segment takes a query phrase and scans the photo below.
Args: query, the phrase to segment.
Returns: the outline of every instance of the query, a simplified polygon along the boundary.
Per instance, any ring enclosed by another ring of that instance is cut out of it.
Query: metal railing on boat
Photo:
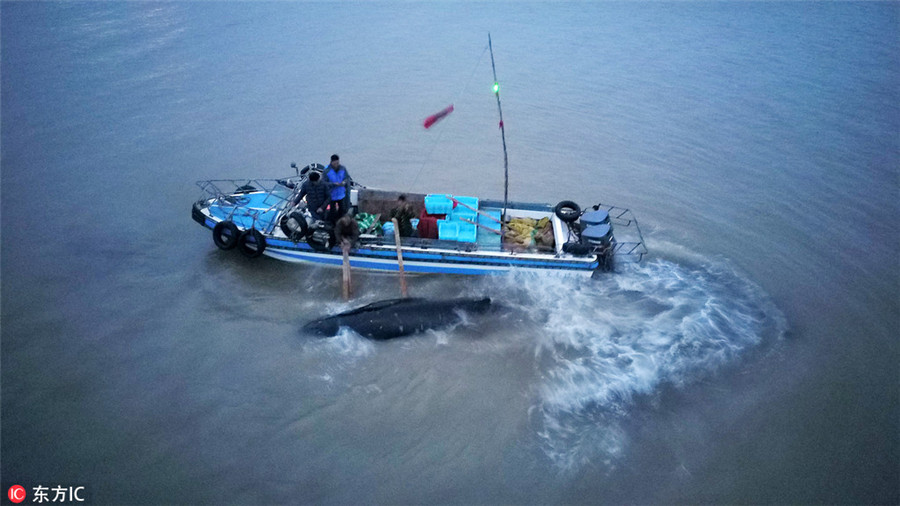
[[[205,202],[212,214],[214,208],[219,210],[218,214],[221,219],[239,222],[246,228],[255,228],[261,232],[267,234],[271,233],[278,222],[277,218],[282,210],[286,207],[297,190],[291,190],[274,179],[221,179],[200,181],[196,184],[205,192],[199,200]],[[262,207],[247,207],[251,202],[251,196],[264,195],[258,202]]]

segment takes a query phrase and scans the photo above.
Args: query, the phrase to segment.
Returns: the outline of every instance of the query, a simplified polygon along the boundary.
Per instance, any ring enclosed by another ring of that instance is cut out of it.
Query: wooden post
[[[394,234],[396,245],[399,270],[400,288],[402,297],[408,297],[408,292],[405,277],[402,253],[401,241],[398,221],[396,218],[392,218],[392,222],[394,226]]]
[[[345,301],[349,301],[351,294],[351,280],[349,254],[350,246],[349,242],[343,242],[341,246],[343,254],[343,264],[342,268],[343,274],[343,298]]]

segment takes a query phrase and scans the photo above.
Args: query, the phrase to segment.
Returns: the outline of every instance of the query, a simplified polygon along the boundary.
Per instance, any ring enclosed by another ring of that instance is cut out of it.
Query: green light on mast
[[[497,82],[496,81],[493,85],[493,91],[495,94],[499,93],[499,83]]]

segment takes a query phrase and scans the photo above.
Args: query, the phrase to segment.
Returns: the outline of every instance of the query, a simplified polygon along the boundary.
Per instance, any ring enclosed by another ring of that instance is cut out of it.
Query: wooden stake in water
[[[394,234],[397,252],[399,270],[400,288],[402,297],[408,297],[408,292],[405,277],[402,253],[401,241],[400,237],[399,224],[397,218],[392,218],[392,222],[394,227]]]
[[[343,261],[342,269],[343,273],[343,298],[346,302],[351,298],[351,280],[349,256],[350,245],[347,241],[342,243]]]

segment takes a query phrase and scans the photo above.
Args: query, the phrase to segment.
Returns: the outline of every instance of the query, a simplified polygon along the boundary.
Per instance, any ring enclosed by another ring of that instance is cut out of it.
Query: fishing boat
[[[303,262],[341,267],[347,260],[352,268],[379,271],[483,275],[505,272],[515,269],[572,271],[592,274],[611,270],[618,261],[639,262],[647,252],[638,223],[630,210],[602,203],[582,207],[573,201],[563,200],[555,204],[508,201],[508,159],[499,90],[489,35],[489,43],[504,155],[505,188],[503,201],[435,192],[426,194],[402,192],[417,219],[417,236],[403,237],[390,231],[391,222],[382,223],[396,205],[401,192],[369,188],[354,182],[347,184],[347,205],[359,221],[360,237],[346,253],[336,241],[333,223],[316,219],[299,196],[300,189],[312,174],[321,174],[326,166],[312,162],[301,169],[291,163],[295,174],[279,179],[206,180],[197,182],[203,193],[193,205],[192,218],[211,231],[215,245],[224,250],[237,249],[250,258],[264,256],[288,262]],[[452,111],[452,106],[425,120],[426,129]]]
[[[630,210],[598,203],[583,211],[575,202],[563,201],[555,205],[485,200],[464,196],[405,193],[408,203],[425,219],[434,219],[438,226],[438,237],[401,237],[400,248],[405,271],[416,273],[489,274],[518,269],[551,269],[592,273],[611,269],[615,261],[640,261],[647,251],[637,222]],[[343,254],[328,223],[312,219],[308,209],[289,205],[305,178],[305,174],[283,179],[215,180],[197,182],[204,195],[193,204],[192,219],[212,231],[213,241],[221,249],[238,249],[249,257],[267,256],[289,262],[308,262],[326,265],[342,266]],[[396,237],[392,234],[377,233],[377,225],[362,232],[357,243],[349,252],[350,267],[381,271],[399,271]],[[373,189],[354,184],[349,191],[350,203],[356,215],[387,216],[401,192]],[[523,224],[518,235],[510,227],[517,223]],[[524,229],[532,222],[534,233]],[[617,237],[627,233],[627,241]],[[545,237],[535,242],[534,236]]]

